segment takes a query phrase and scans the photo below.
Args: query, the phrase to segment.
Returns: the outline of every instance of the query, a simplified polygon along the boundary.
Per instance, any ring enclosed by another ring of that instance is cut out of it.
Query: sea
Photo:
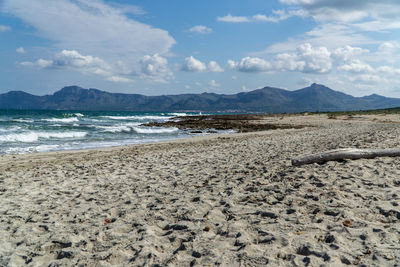
[[[141,112],[89,111],[59,111],[25,110],[0,110],[0,154],[17,154],[41,152],[69,150],[87,149],[165,141],[199,135],[207,134],[206,132],[193,134],[193,131],[180,129],[171,127],[148,127],[142,125],[149,122],[164,122],[178,116],[200,115],[197,113],[145,113]]]

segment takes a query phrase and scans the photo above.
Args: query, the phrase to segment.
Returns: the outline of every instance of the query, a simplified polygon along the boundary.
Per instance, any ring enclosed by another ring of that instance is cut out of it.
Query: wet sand
[[[265,116],[259,123],[301,126],[304,128],[280,129],[238,134],[205,136],[161,143],[82,151],[60,152],[0,156],[0,266],[277,266],[396,266],[400,261],[400,158],[383,158],[352,160],[305,165],[297,167],[291,166],[291,159],[300,155],[340,148],[400,148],[400,119],[397,115],[344,117],[329,120],[326,115],[298,116]]]

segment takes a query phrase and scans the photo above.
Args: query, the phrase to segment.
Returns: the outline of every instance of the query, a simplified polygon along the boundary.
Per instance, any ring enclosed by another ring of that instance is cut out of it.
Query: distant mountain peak
[[[304,89],[309,88],[315,90],[324,90],[329,89],[327,90],[332,90],[332,89],[322,84],[312,83],[311,85],[305,88],[302,89]]]
[[[57,92],[64,91],[71,91],[84,90],[88,90],[76,85],[72,85],[70,86],[66,86],[64,87],[60,90]]]

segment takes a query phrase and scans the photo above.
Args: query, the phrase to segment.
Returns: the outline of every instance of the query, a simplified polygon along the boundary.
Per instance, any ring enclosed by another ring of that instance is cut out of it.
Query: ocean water
[[[190,131],[180,130],[176,128],[158,127],[149,127],[141,126],[142,124],[155,121],[160,122],[168,120],[175,116],[194,115],[199,115],[192,113],[151,113],[129,112],[61,111],[46,111],[28,110],[18,111],[0,110],[0,154],[14,154],[53,151],[97,148],[122,145],[164,141],[191,136],[194,135]]]

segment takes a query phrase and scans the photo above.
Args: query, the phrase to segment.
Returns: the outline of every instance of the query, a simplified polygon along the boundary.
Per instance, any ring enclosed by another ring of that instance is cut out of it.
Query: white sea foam
[[[29,123],[33,123],[34,121],[35,120],[27,119],[14,119],[11,121],[16,122]]]
[[[42,119],[43,121],[52,122],[60,122],[65,123],[78,122],[79,120],[79,119],[75,117],[72,117],[68,118],[54,118],[46,119]]]
[[[188,116],[188,114],[186,113],[169,113],[170,115],[175,116]]]
[[[132,130],[132,128],[128,126],[124,125],[119,125],[121,126],[96,126],[96,128],[100,129],[104,132],[116,133],[121,132],[131,132]]]
[[[173,117],[169,116],[140,116],[139,115],[138,120],[167,120]]]
[[[63,113],[62,115],[65,117],[82,117],[85,115],[81,113]]]
[[[167,128],[146,127],[148,128],[140,127],[133,127],[133,129],[136,133],[143,134],[157,134],[168,133],[172,133],[178,131],[178,128],[173,127]]]
[[[25,143],[38,141],[40,139],[48,139],[55,138],[59,139],[72,138],[81,138],[86,136],[88,132],[28,132],[24,133],[12,134],[4,135],[0,135],[0,142],[27,142]]]
[[[101,117],[115,120],[141,120],[139,121],[146,120],[166,120],[172,118],[169,116],[160,116],[147,115],[143,116],[103,116]]]
[[[0,132],[10,132],[17,131],[21,129],[21,127],[17,126],[13,126],[15,127],[4,128],[0,128]]]
[[[137,118],[137,116],[102,116],[100,117],[114,120],[136,120]]]

